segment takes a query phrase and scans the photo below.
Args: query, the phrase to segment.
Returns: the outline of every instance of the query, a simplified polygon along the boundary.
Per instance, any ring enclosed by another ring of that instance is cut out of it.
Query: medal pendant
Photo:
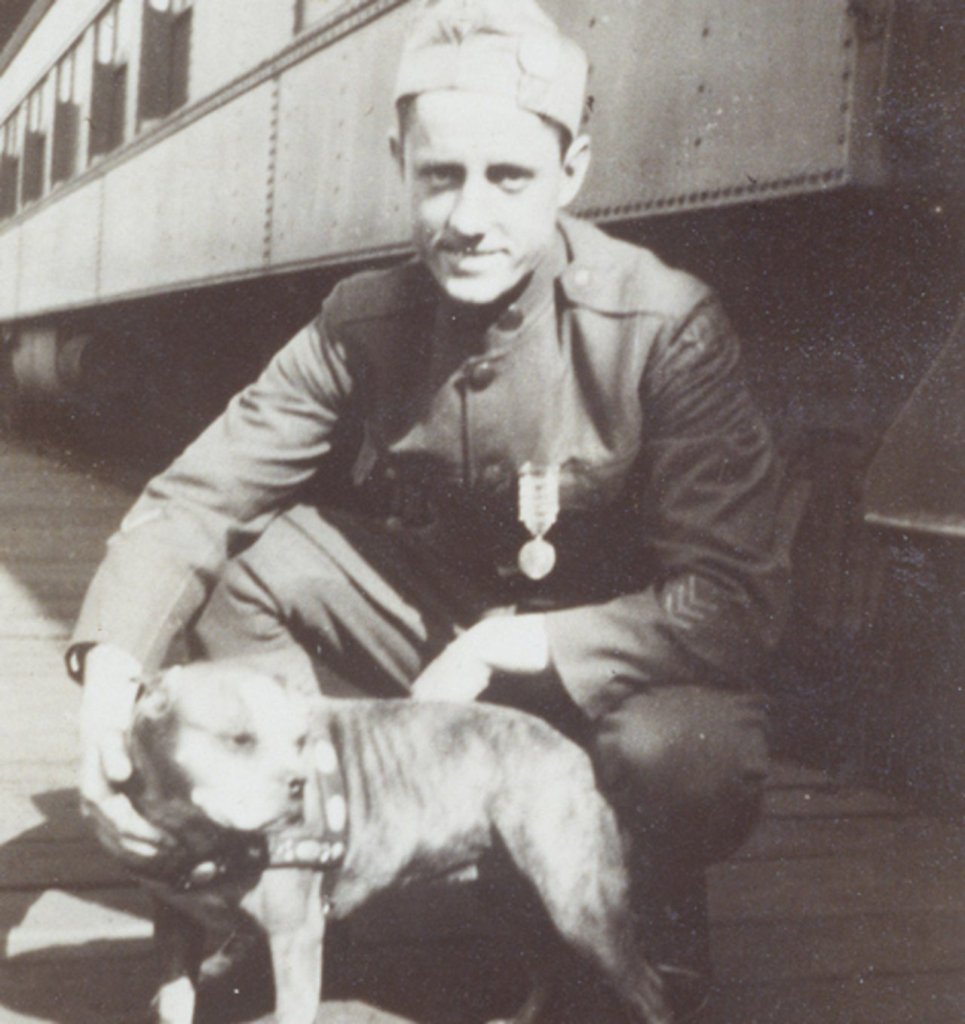
[[[518,565],[523,574],[530,579],[536,581],[545,578],[552,570],[556,563],[556,551],[552,544],[541,537],[537,537],[527,542],[520,550],[518,557]]]

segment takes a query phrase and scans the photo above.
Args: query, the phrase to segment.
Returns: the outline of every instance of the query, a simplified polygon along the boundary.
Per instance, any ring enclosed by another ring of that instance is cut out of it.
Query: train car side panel
[[[631,212],[676,199],[678,206],[785,185],[799,187],[811,177],[816,185],[843,177],[846,165],[846,100],[853,54],[844,0],[777,0],[760,6],[729,0],[714,4],[684,4],[663,0],[640,5],[630,17],[625,1],[610,0],[587,11],[584,5],[557,3],[561,17],[587,49],[592,62],[591,91],[595,101],[591,125],[597,156],[583,199],[584,208],[595,212],[610,209]]]
[[[395,66],[383,56],[396,48],[405,13],[403,8],[384,16],[356,36],[352,47],[331,47],[285,72],[281,82],[278,155],[273,213],[272,263],[284,265],[362,252],[369,249],[403,243],[407,236],[397,172],[388,152],[388,136],[393,124],[391,93]]]
[[[66,196],[62,202],[44,207],[36,216],[24,222],[20,229],[20,251],[23,270],[20,276],[17,303],[18,309],[48,311],[86,302],[101,292],[98,283],[98,247],[100,231],[100,211],[103,200],[104,179],[96,179],[83,188]],[[42,274],[31,273],[32,268],[43,268]]]
[[[234,0],[195,0],[191,33],[191,60],[189,82],[189,100],[195,100],[213,93],[241,74],[269,59],[294,39],[295,0],[244,0],[243,4]]]
[[[117,168],[107,179],[101,280],[106,294],[134,294],[165,289],[186,283],[224,279],[258,268],[263,264],[272,98],[270,81],[241,96]]]
[[[20,247],[21,233],[20,229],[12,229],[0,235],[0,321],[15,318],[19,307],[17,299],[18,282],[20,262]]]

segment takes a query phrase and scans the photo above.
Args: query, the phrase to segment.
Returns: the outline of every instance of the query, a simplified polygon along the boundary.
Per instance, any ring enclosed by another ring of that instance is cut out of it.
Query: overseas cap
[[[520,108],[553,119],[576,136],[582,117],[587,75],[587,58],[578,45],[563,35],[534,0],[421,0],[406,37],[394,95],[395,102],[430,91],[451,90],[502,95],[512,98]]]

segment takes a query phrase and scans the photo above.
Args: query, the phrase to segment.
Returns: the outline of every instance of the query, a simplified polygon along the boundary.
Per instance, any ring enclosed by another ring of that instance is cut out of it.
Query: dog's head
[[[136,801],[149,818],[168,818],[172,807],[190,805],[220,827],[244,831],[265,831],[299,821],[306,778],[305,750],[309,717],[308,703],[287,691],[282,681],[242,665],[212,662],[172,668],[146,685],[136,705],[129,740],[138,792]]]

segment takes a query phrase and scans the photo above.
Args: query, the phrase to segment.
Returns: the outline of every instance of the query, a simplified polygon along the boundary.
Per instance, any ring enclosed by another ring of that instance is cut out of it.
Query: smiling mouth
[[[505,253],[501,250],[471,250],[450,249],[442,251],[448,262],[456,267],[463,267],[470,268],[494,262],[504,257]]]
[[[497,249],[493,250],[469,249],[457,248],[444,248],[442,251],[447,255],[454,258],[485,257],[497,255],[501,254],[502,250]]]

